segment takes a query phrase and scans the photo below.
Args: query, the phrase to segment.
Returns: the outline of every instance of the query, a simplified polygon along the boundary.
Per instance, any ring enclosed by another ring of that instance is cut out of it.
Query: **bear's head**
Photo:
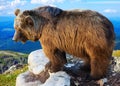
[[[22,12],[18,9],[16,9],[15,13],[16,17],[14,21],[15,34],[14,35],[13,40],[16,41],[22,41],[23,43],[27,41],[28,40],[35,41],[39,40],[42,33],[42,31],[41,33],[43,27],[45,24],[45,18],[39,15],[35,12],[30,10],[27,10]]]

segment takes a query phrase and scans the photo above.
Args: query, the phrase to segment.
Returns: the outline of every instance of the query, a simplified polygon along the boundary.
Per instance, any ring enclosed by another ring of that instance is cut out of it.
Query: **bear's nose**
[[[18,37],[15,33],[12,39],[12,40],[17,42],[18,41]]]
[[[20,33],[17,31],[16,30],[12,39],[13,40],[17,42],[20,38]]]
[[[19,41],[14,37],[11,39],[16,42]]]

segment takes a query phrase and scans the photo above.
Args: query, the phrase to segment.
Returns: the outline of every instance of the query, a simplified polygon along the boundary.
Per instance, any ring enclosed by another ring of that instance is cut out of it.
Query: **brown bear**
[[[26,42],[28,40],[36,41],[39,40],[46,55],[49,58],[50,62],[47,66],[50,70],[52,72],[56,72],[62,69],[64,64],[67,62],[66,57],[66,53],[68,53],[84,60],[84,66],[81,68],[89,68],[90,66],[90,76],[94,79],[99,79],[105,75],[108,67],[114,46],[115,35],[113,26],[111,22],[105,17],[99,13],[94,11],[89,10],[85,10],[79,11],[80,10],[68,11],[62,10],[58,8],[54,7],[47,6],[43,7],[40,7],[36,9],[30,10],[28,10],[21,12],[18,8],[15,12],[16,18],[14,23],[15,33],[13,39],[13,40],[18,41]]]

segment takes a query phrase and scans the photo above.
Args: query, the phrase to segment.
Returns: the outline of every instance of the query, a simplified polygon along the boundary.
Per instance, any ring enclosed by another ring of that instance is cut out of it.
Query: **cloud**
[[[106,0],[102,1],[104,0],[98,1],[89,1],[87,0],[87,3],[92,4],[120,4],[120,1],[116,0],[118,1],[110,0],[112,1],[108,0]]]
[[[2,10],[6,8],[5,6],[0,6],[0,10]]]
[[[80,2],[83,2],[84,0],[31,0],[31,4],[43,4],[43,5],[49,5],[50,4],[51,5],[52,4],[52,5],[56,3],[63,3],[64,1],[68,1],[68,2],[79,2],[80,1]],[[86,0],[85,1],[86,1]]]
[[[23,1],[19,0],[14,0],[10,1],[2,0],[0,2],[0,8],[1,14],[9,15],[13,14],[14,10],[18,7],[22,5],[22,6],[26,4],[24,3],[28,2],[24,0],[25,1],[21,0]]]
[[[117,13],[117,10],[113,9],[106,9],[102,12],[107,13]]]
[[[27,2],[25,1],[15,0],[11,2],[10,5],[13,6],[19,5],[23,5]]]
[[[10,3],[12,7],[13,6],[14,6],[21,3],[20,0],[17,0],[13,1]]]
[[[18,0],[10,1],[2,0],[0,3],[1,3],[0,6],[0,10],[8,9],[13,8],[20,5],[23,5],[27,2],[25,1]]]
[[[31,0],[31,4],[42,4],[47,5],[57,3],[61,3],[66,0]]]

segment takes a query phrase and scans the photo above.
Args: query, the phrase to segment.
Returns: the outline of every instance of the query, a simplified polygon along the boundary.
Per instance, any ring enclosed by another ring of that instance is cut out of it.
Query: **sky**
[[[88,9],[97,11],[101,13],[106,16],[120,17],[120,0],[0,0],[0,16],[13,16],[14,14],[15,9],[19,8],[20,10],[21,8],[21,11],[33,9],[41,6],[45,6],[48,5],[58,7],[64,10],[82,9]]]

